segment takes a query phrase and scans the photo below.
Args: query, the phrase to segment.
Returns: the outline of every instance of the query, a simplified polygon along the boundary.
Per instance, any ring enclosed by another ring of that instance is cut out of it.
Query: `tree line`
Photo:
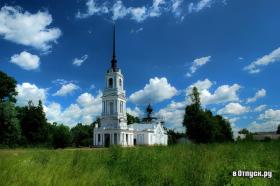
[[[70,129],[69,127],[63,124],[53,123],[49,123],[46,118],[43,108],[43,105],[41,99],[36,105],[30,100],[27,105],[22,107],[16,105],[16,80],[0,70],[0,146],[4,147],[31,146],[39,146],[61,148],[69,146],[73,146],[77,147],[82,146],[90,146],[92,143],[92,130],[94,125],[101,121],[98,119],[90,125],[84,125],[80,123]]]
[[[14,78],[9,76],[0,70],[0,146],[16,147],[17,146],[44,146],[57,148],[61,148],[69,146],[73,146],[77,147],[82,146],[90,146],[92,143],[92,131],[95,124],[100,125],[100,120],[98,117],[96,121],[89,125],[84,125],[79,123],[71,129],[67,126],[63,124],[53,123],[49,123],[46,118],[41,99],[36,105],[30,100],[26,106],[16,106],[16,86],[17,82]],[[215,115],[209,110],[202,108],[200,101],[199,92],[195,86],[190,96],[192,103],[186,106],[183,124],[186,128],[186,132],[185,135],[168,130],[169,141],[175,144],[177,139],[186,136],[190,140],[197,143],[226,142],[234,140],[231,127],[229,121],[219,115]],[[141,121],[148,123],[155,119],[151,116],[153,109],[149,104],[146,110],[148,116]],[[136,123],[140,123],[140,119],[127,113],[127,118],[128,124]]]

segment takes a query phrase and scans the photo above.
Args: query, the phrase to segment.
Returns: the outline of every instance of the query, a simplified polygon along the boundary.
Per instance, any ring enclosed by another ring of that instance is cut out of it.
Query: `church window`
[[[108,82],[108,86],[109,88],[113,88],[113,78],[109,78]]]
[[[110,114],[113,114],[114,110],[114,106],[113,102],[110,102]]]
[[[120,104],[120,112],[123,113],[123,101],[121,101]]]
[[[122,85],[122,81],[123,80],[119,79],[119,86],[121,89]]]

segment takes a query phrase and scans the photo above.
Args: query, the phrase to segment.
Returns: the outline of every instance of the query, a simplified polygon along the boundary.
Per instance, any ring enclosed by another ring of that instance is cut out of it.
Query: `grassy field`
[[[58,150],[36,149],[4,149],[0,150],[0,185],[69,185],[177,185],[218,185],[280,185],[280,141],[274,141],[270,142],[245,142],[234,144],[215,144],[201,145],[189,144],[164,147],[148,147],[126,148],[113,147],[108,149],[70,149]],[[273,176],[271,179],[258,177],[253,179],[241,177],[232,177],[231,174],[233,170],[252,170],[273,171]]]

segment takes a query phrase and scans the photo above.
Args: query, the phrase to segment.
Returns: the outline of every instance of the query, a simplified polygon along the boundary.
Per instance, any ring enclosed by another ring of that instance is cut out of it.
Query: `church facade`
[[[138,145],[167,145],[167,135],[165,130],[163,127],[163,122],[159,121],[155,121],[151,123],[138,123],[127,125],[126,108],[126,97],[124,87],[124,77],[121,71],[117,66],[117,62],[115,52],[115,28],[114,26],[113,37],[113,53],[111,63],[111,67],[107,71],[105,77],[105,87],[103,91],[102,100],[102,112],[100,122],[100,126],[96,125],[93,131],[93,145],[96,147],[107,147],[111,145],[131,146]]]

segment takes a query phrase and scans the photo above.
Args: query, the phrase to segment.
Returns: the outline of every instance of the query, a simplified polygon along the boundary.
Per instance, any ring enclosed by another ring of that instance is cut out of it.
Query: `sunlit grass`
[[[214,185],[280,185],[280,141],[273,141],[271,142],[245,142],[234,144],[208,144],[204,145],[188,144],[163,147],[148,147],[126,148],[113,147],[108,149],[69,149],[59,150],[37,149],[4,149],[0,150],[0,185],[108,185]],[[230,176],[233,170],[256,170],[273,171],[273,179],[257,178],[239,178]]]

